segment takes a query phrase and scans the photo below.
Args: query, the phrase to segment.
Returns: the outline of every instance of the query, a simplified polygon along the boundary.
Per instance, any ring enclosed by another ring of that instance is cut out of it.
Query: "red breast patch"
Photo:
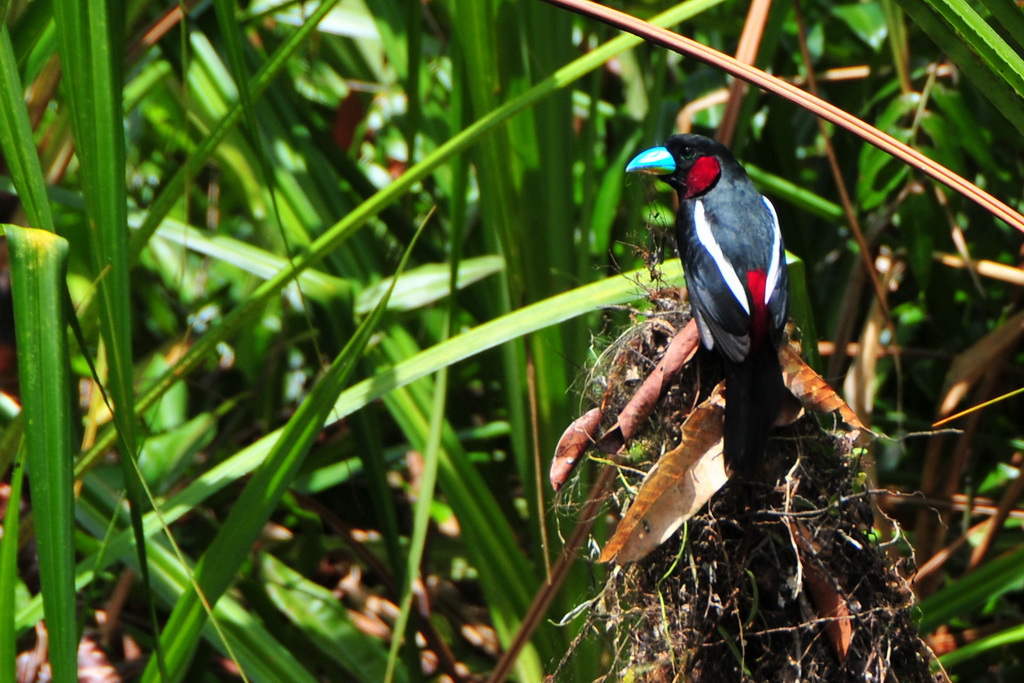
[[[686,198],[692,198],[704,193],[712,187],[720,176],[721,172],[720,166],[716,158],[712,156],[705,156],[697,159],[689,170],[686,179]]]

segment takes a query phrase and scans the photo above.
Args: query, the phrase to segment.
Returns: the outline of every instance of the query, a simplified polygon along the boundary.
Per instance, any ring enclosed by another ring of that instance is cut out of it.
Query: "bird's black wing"
[[[701,208],[697,202],[688,202],[681,205],[677,226],[677,241],[684,251],[682,256],[690,301],[696,313],[703,343],[707,348],[716,348],[733,362],[740,362],[748,355],[750,346],[749,324],[750,316],[738,297],[744,297],[749,308],[749,293],[744,282],[737,278],[735,269],[724,254],[712,244],[702,240],[695,226],[699,217],[694,217],[694,207]]]

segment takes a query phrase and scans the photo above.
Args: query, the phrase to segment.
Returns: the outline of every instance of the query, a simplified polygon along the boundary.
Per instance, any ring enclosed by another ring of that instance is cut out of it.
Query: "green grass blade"
[[[128,416],[118,424],[129,447],[134,449],[133,386],[130,329],[129,279],[127,253],[127,224],[124,135],[121,106],[121,28],[108,13],[105,2],[95,2],[84,5],[74,0],[64,0],[53,3],[69,100],[83,193],[90,230],[89,246],[96,278],[102,331],[108,349],[110,373],[109,389],[118,414]]]
[[[640,283],[648,271],[642,268],[568,291],[483,324],[421,353],[370,379],[360,382],[342,394],[335,405],[335,411],[341,415],[347,415],[390,391],[437,371],[441,367],[453,364],[527,334],[609,306],[635,301],[644,296]],[[666,286],[683,285],[682,270],[677,259],[661,265]]]
[[[214,5],[228,55],[233,77],[238,91],[242,113],[245,123],[244,128],[248,131],[255,154],[260,175],[260,184],[266,187],[272,207],[276,225],[286,252],[290,256],[290,249],[282,221],[280,208],[278,204],[275,176],[261,144],[260,129],[257,124],[250,84],[250,78],[245,64],[243,39],[235,14],[235,2],[231,0],[214,0]]]
[[[1024,103],[1019,93],[999,74],[982,63],[981,58],[947,22],[933,11],[934,3],[923,0],[899,0],[900,4],[909,17],[924,30],[941,49],[944,54],[950,58],[964,71],[981,93],[991,101],[1002,115],[1015,126],[1018,131],[1024,134]]]
[[[619,53],[640,43],[640,39],[630,35],[621,35],[582,56],[521,95],[482,117],[439,146],[388,186],[372,196],[324,232],[304,253],[297,256],[292,267],[282,271],[258,288],[216,328],[199,339],[173,368],[148,389],[139,401],[139,410],[146,410],[157,401],[168,388],[214,353],[216,345],[242,330],[270,299],[278,294],[295,276],[295,271],[302,271],[316,264],[348,239],[354,233],[409,191],[417,183],[475,143],[509,118],[600,66]],[[672,25],[721,2],[721,0],[695,0],[674,8],[654,18],[655,25]],[[155,204],[133,242],[140,249],[162,218],[150,226],[152,217],[158,213]],[[108,437],[100,439],[79,464],[78,471],[86,468],[112,443]],[[233,125],[228,119],[241,115],[234,112],[227,117],[221,127]],[[261,70],[257,75],[254,95],[258,93]]]
[[[749,163],[744,166],[753,181],[768,195],[772,198],[789,202],[802,211],[816,215],[827,221],[841,222],[844,218],[842,207],[799,185],[781,177],[762,170]]]
[[[370,316],[364,320],[322,378],[286,425],[267,458],[245,488],[214,540],[197,565],[194,574],[203,599],[214,605],[228,587],[262,529],[291,483],[332,409],[332,403],[358,362],[386,307],[389,292]],[[206,615],[196,587],[191,587],[174,608],[163,634],[170,680],[180,680],[196,646]],[[143,680],[154,681],[160,673],[151,661]],[[395,278],[403,271],[415,242],[415,238],[405,252]]]
[[[211,621],[204,630],[204,636],[212,645],[226,656],[235,657],[251,680],[288,683],[301,681],[310,683],[315,680],[288,649],[270,634],[259,620],[234,597],[228,596],[218,602],[213,611],[219,631],[215,631]],[[97,476],[88,476],[84,484],[78,507],[79,521],[97,537],[103,536],[112,518],[116,518],[119,526],[129,525],[130,521],[121,506],[119,493],[111,489]],[[149,551],[152,567],[152,587],[156,596],[168,607],[173,607],[187,590],[191,590],[190,569],[181,565],[173,550],[160,543],[150,543]],[[118,549],[108,544],[107,552],[111,561],[116,560],[137,569],[137,557],[132,551],[129,529],[116,535],[122,539]],[[230,649],[220,640],[219,634],[225,634]],[[157,533],[161,527],[154,522],[151,533]],[[156,521],[152,511],[148,517]],[[97,566],[93,556],[93,567]]]
[[[501,642],[508,643],[513,637],[540,581],[522,552],[509,519],[504,515],[484,479],[468,459],[448,427],[443,425],[443,445],[435,451],[438,458],[438,481],[458,520],[472,565],[477,569],[493,622]],[[430,446],[431,403],[436,399],[436,387],[424,377],[387,393],[382,397],[394,418],[417,449],[426,453]],[[527,646],[516,661],[516,668],[522,680],[537,680],[542,677],[541,658],[532,646]]]
[[[1024,60],[977,12],[971,4],[962,0],[928,0],[931,7],[945,19],[957,34],[961,36],[992,73],[996,74],[1016,91],[1019,96],[1024,97]]]
[[[410,633],[408,627],[415,583],[421,576],[420,570],[430,518],[430,507],[433,500],[437,477],[446,399],[448,375],[447,368],[441,368],[436,375],[434,390],[434,398],[423,457],[423,469],[420,479],[420,485],[413,513],[413,527],[404,575],[404,583],[399,601],[400,611],[395,623],[394,634],[389,652],[384,680],[390,683],[395,680],[400,646],[414,637],[415,631]],[[446,337],[450,319],[445,321]]]
[[[1024,17],[1018,4],[1012,0],[983,0],[984,5],[988,8],[1001,27],[1007,31],[1020,47],[1024,47]]]
[[[88,226],[88,247],[95,279],[100,333],[104,343],[108,370],[107,389],[119,441],[121,469],[130,506],[142,581],[148,588],[149,577],[141,515],[148,505],[134,461],[136,454],[135,384],[132,352],[130,282],[128,247],[125,133],[123,119],[123,10],[102,0],[83,4],[77,0],[54,1],[54,15],[66,88]],[[149,604],[153,630],[159,630],[154,606]],[[156,660],[162,662],[162,654],[158,648]]]
[[[289,266],[288,260],[271,252],[224,235],[197,229],[168,218],[157,231],[157,237],[212,258],[222,263],[228,263],[265,280],[273,277]],[[303,294],[317,301],[324,302],[351,297],[352,284],[347,280],[310,268],[300,273],[298,278]],[[369,313],[374,306],[370,305],[360,312]],[[402,285],[400,281],[399,293]]]
[[[3,150],[5,160],[30,225],[39,228],[53,230],[53,221],[43,175],[34,143],[22,86],[9,32],[6,25],[0,25],[0,146]]]
[[[12,472],[6,511],[2,527],[4,532],[0,544],[0,683],[14,683],[16,679],[16,616],[15,603],[16,591],[19,583],[18,566],[18,548],[21,498],[24,475],[23,459],[19,457],[15,460]]]
[[[787,252],[787,264],[789,271],[790,316],[801,332],[803,342],[803,354],[805,359],[811,367],[821,368],[821,361],[817,346],[818,337],[811,302],[811,298],[807,288],[807,270],[804,261],[796,258]]]
[[[946,589],[938,591],[921,602],[919,606],[923,616],[920,625],[921,633],[928,633],[955,617],[980,608],[992,599],[1010,590],[1019,589],[1024,582],[1024,575],[1020,571],[1024,558],[1024,547],[994,560],[987,562],[975,571],[952,583]]]
[[[884,17],[888,42],[892,58],[893,65],[897,73],[902,92],[909,92],[911,88],[911,79],[909,71],[909,48],[906,23],[900,11],[896,0],[881,0],[880,4]]]
[[[1024,625],[1016,625],[1003,630],[962,645],[940,657],[941,663],[948,669],[995,650],[999,651],[1014,650],[1024,639]],[[1001,657],[996,660],[1001,661]]]
[[[471,284],[503,270],[505,261],[499,256],[489,255],[467,259],[461,262],[453,291],[449,273],[450,269],[448,264],[435,263],[425,264],[408,270],[399,280],[389,302],[389,310],[406,311],[424,307],[448,296],[454,291],[462,289]],[[384,292],[390,287],[392,279],[388,278],[363,290],[356,299],[355,309],[357,314],[364,315],[374,308]]]
[[[383,680],[386,666],[386,654],[381,641],[362,632],[354,625],[344,606],[330,590],[310,581],[270,554],[264,554],[261,559],[261,567],[266,587],[272,601],[290,621],[309,635],[309,639],[327,656],[341,665],[359,681],[366,683],[377,683]],[[399,672],[398,681],[406,681],[405,672]]]
[[[566,274],[579,272],[579,262],[590,259],[580,232],[568,228],[575,220],[572,183],[574,143],[564,132],[572,128],[571,92],[560,90],[511,119],[474,149],[480,188],[480,208],[484,223],[494,233],[490,239],[498,244],[507,263],[502,297],[495,302],[499,312],[544,298]],[[460,5],[453,15],[465,53],[463,64],[471,109],[478,114],[492,110],[504,99],[526,89],[536,73],[552,73],[571,60],[571,22],[568,14],[534,2],[510,13],[498,2],[478,2]],[[569,382],[564,354],[574,356],[585,351],[584,335],[573,325],[545,330],[505,351],[503,387],[513,425],[512,454],[523,483],[527,507],[543,521],[545,487],[539,486],[541,467],[528,435],[539,428],[543,442],[558,437],[549,431],[568,418],[568,398],[563,389]],[[527,362],[544,381],[533,385],[538,421],[532,425],[524,399]],[[521,43],[538,40],[530,60],[507,58],[519,52]],[[543,534],[537,533],[530,554],[544,565]]]
[[[70,373],[64,300],[68,243],[61,237],[43,230],[5,226],[10,249],[12,292],[14,303],[19,369],[24,414],[27,457],[40,568],[41,589],[49,636],[49,657],[54,679],[59,683],[77,680],[77,629],[75,609],[73,526],[74,512],[72,457],[72,431],[74,420],[69,392],[72,385]]]
[[[255,143],[258,131],[253,110],[253,100],[250,88],[250,79],[245,66],[243,40],[235,13],[235,3],[231,0],[214,0],[214,6],[224,45],[227,51],[232,73],[238,93],[246,126]]]
[[[184,193],[187,178],[192,178],[201,170],[217,147],[242,119],[244,108],[241,102],[236,102],[228,113],[175,174],[166,184],[150,208],[145,221],[137,232],[132,236],[131,247],[132,260],[136,260],[149,239]],[[291,57],[308,43],[308,39],[319,23],[338,2],[334,0],[321,3],[300,28],[286,40],[265,64],[254,75],[249,93],[254,101],[260,97],[285,67]]]

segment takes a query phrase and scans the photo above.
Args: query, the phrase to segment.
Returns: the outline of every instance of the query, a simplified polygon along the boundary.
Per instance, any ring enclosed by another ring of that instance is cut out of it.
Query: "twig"
[[[503,683],[522,649],[529,640],[561,586],[577,556],[577,552],[590,531],[597,516],[608,486],[616,472],[616,468],[603,467],[580,514],[578,522],[561,555],[552,570],[549,581],[536,595],[515,636],[498,662],[488,679],[488,683]]]

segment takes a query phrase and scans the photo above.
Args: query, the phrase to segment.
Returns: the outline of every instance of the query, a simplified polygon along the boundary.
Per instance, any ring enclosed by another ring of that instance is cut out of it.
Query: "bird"
[[[690,302],[704,348],[717,352],[722,358],[725,378],[724,461],[731,471],[749,477],[763,458],[764,448],[786,392],[778,353],[788,316],[788,277],[784,247],[777,214],[771,202],[757,190],[744,169],[724,144],[697,134],[676,134],[662,145],[637,154],[626,167],[627,172],[655,175],[676,191],[679,201],[675,224],[677,249],[683,265]]]

